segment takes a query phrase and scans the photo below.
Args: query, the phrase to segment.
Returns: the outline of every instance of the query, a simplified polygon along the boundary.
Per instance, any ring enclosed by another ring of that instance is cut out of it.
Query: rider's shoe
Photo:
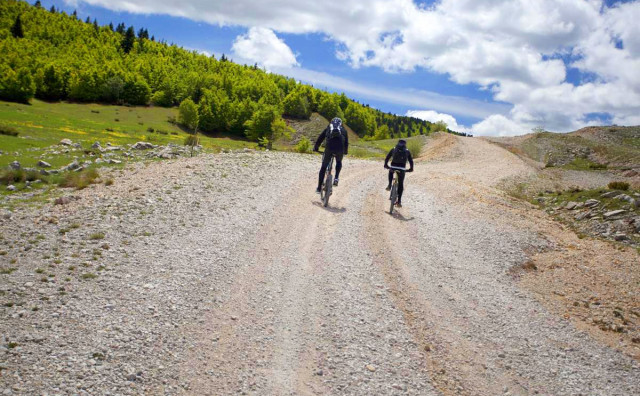
[[[321,192],[321,188],[319,187],[317,187],[316,192],[318,194],[322,193]]]
[[[402,205],[400,201],[397,201],[395,204],[396,207],[401,208],[402,208]]]
[[[338,186],[339,180],[338,178],[335,178],[333,182],[333,186]]]
[[[391,189],[391,185],[388,185],[385,190],[388,191],[392,190]]]

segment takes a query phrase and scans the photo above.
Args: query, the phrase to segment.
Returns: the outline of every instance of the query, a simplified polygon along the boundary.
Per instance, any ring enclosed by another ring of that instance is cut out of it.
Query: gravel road
[[[2,257],[1,300],[0,394],[147,394],[366,395],[370,394],[461,395],[640,395],[640,365],[629,356],[599,343],[564,319],[546,310],[530,292],[520,289],[508,270],[526,260],[529,254],[555,247],[544,229],[555,226],[551,220],[529,215],[495,187],[502,179],[536,172],[512,154],[483,140],[447,137],[446,145],[438,141],[408,177],[403,208],[391,217],[387,210],[386,176],[381,163],[346,159],[343,174],[327,209],[322,207],[314,191],[319,156],[264,152],[205,155],[190,159],[135,165],[115,177],[113,186],[98,185],[73,194],[79,198],[66,205],[45,205],[4,214],[0,220]]]

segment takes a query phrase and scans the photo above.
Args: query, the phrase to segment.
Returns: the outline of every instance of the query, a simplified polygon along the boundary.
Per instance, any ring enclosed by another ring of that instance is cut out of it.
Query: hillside
[[[156,40],[147,30],[110,23],[102,26],[95,20],[80,21],[73,15],[67,15],[53,7],[49,11],[22,1],[6,0],[0,3],[0,51],[3,55],[0,59],[0,99],[26,103],[34,97],[48,101],[98,102],[112,104],[144,105],[151,104],[161,107],[173,107],[189,99],[197,104],[200,117],[199,130],[212,133],[231,133],[244,138],[248,120],[255,125],[267,125],[248,135],[253,139],[273,139],[271,127],[282,115],[307,118],[315,111],[330,119],[335,116],[343,117],[358,136],[372,136],[378,132],[384,137],[428,134],[433,128],[433,124],[422,120],[385,113],[350,99],[343,94],[325,92],[283,76],[269,73],[254,66],[238,65],[223,57],[207,56]],[[17,34],[14,28],[17,24],[21,26]]]
[[[515,137],[487,138],[489,140],[502,146],[515,153],[533,160],[547,167],[563,167],[569,169],[602,169],[606,168],[619,170],[636,169],[640,163],[640,127],[612,127],[590,127],[566,134],[547,132],[536,133]]]

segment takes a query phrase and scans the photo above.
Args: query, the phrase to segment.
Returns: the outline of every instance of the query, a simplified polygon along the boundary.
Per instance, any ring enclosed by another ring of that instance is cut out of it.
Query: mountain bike
[[[389,213],[392,214],[396,203],[398,195],[398,181],[399,173],[406,170],[405,168],[401,168],[392,166],[389,166],[389,169],[394,171],[393,180],[390,195],[390,208]]]
[[[334,159],[333,153],[329,162],[327,166],[326,172],[325,179],[321,188],[321,200],[323,203],[324,207],[328,207],[329,198],[332,193],[333,179],[332,171]]]

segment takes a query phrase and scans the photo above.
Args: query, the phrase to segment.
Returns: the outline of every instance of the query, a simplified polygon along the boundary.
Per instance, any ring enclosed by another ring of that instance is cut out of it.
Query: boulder
[[[629,240],[629,238],[626,234],[619,232],[615,234],[614,235],[614,239],[617,241],[625,241]]]
[[[604,198],[612,198],[618,195],[618,192],[614,191],[611,191],[601,194],[601,197]]]
[[[81,167],[77,160],[74,160],[74,161],[63,168],[63,170],[68,171],[70,171],[78,169]]]
[[[596,206],[601,202],[595,199],[590,199],[585,202],[585,206],[590,207],[594,207]]]
[[[17,170],[21,169],[21,164],[16,160],[11,163],[10,166],[12,169]]]
[[[97,142],[94,142],[92,146],[91,147],[91,148],[96,149],[100,149],[101,147],[101,146],[100,142],[96,141]]]
[[[42,160],[39,160],[37,164],[38,167],[45,168],[50,168],[51,166],[52,165]]]
[[[154,147],[154,145],[150,143],[140,141],[136,143],[131,147],[132,149],[141,150],[153,149]]]
[[[567,203],[567,204],[564,209],[571,210],[575,209],[578,204],[578,202],[572,202],[574,201]]]
[[[60,142],[61,145],[68,146],[70,146],[74,143],[69,139],[62,139]]]
[[[17,188],[13,185],[8,185],[7,188],[8,191],[15,191],[16,189]]]
[[[621,210],[616,210],[607,212],[603,215],[605,219],[611,219],[619,215],[626,213],[626,210],[620,209]]]

